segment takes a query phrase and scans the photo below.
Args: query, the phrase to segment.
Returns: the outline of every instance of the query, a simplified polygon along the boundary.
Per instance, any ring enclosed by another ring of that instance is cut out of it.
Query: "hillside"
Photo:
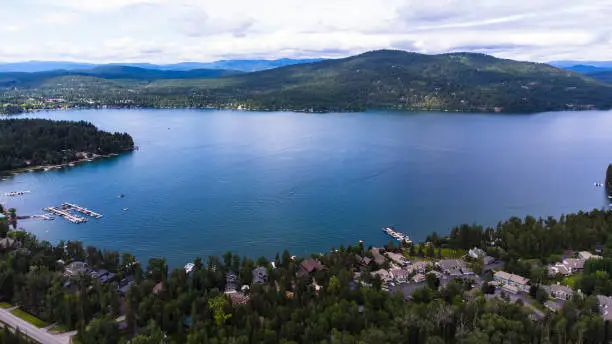
[[[501,112],[515,112],[519,113],[574,109],[608,109],[612,107],[612,86],[582,75],[543,64],[500,59],[481,54],[461,53],[430,55],[384,50],[371,52],[348,58],[287,66],[269,70],[243,74],[230,71],[216,71],[217,75],[207,70],[180,72],[171,72],[121,66],[105,67],[83,71],[68,71],[25,74],[0,74],[0,87],[8,89],[0,103],[20,104],[28,109],[26,100],[43,96],[63,97],[68,105],[90,106],[94,105],[156,107],[197,107],[240,108],[264,110],[329,111],[358,111],[368,109],[386,109]]]

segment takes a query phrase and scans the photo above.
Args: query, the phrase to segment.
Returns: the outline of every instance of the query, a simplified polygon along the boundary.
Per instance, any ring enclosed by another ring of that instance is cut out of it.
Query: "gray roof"
[[[255,283],[265,283],[267,279],[268,275],[268,273],[267,268],[263,267],[258,267],[253,270],[252,269],[253,281]]]

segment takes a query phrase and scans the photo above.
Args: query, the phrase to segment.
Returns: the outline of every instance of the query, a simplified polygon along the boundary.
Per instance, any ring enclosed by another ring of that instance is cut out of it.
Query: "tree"
[[[226,302],[225,298],[222,296],[218,296],[208,300],[209,308],[212,310],[214,319],[216,323],[219,327],[223,325],[226,321],[232,317],[232,313],[226,313],[224,309]]]
[[[432,290],[437,290],[439,286],[439,280],[435,274],[433,273],[427,273],[425,276],[425,285],[427,286]]]

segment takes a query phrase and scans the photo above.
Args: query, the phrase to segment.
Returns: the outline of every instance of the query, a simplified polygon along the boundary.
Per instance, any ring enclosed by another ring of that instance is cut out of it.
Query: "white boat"
[[[123,208],[123,211],[127,211],[130,209],[128,208]]]

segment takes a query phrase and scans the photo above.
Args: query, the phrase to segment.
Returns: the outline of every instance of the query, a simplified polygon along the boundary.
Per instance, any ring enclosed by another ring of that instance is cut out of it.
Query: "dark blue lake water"
[[[82,205],[104,214],[104,218],[76,226],[60,218],[54,221],[26,220],[19,225],[47,241],[82,240],[85,244],[131,252],[143,259],[164,255],[172,266],[180,266],[198,256],[220,254],[227,250],[254,257],[271,255],[286,248],[300,256],[363,240],[377,246],[389,240],[379,228],[391,225],[421,241],[429,232],[447,233],[454,224],[469,223],[493,224],[513,215],[558,216],[562,213],[600,208],[606,204],[602,189],[592,184],[603,181],[607,165],[612,159],[612,112],[564,112],[514,116],[375,112],[355,114],[314,114],[179,110],[103,110],[39,113],[34,117],[90,121],[105,130],[130,132],[141,149],[131,154],[61,170],[21,174],[0,183],[0,193],[30,189],[33,193],[20,197],[0,197],[0,201],[18,209],[22,215],[42,214],[41,208],[67,201]]]

